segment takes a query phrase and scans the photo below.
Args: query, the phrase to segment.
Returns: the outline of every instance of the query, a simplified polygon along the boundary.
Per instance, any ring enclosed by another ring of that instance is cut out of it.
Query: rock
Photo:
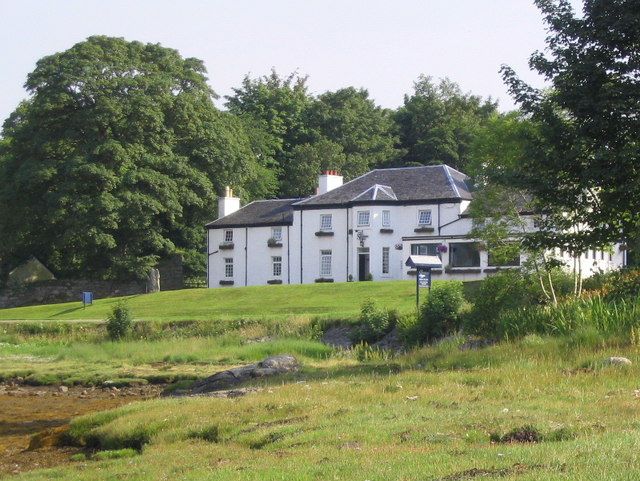
[[[201,394],[216,391],[226,390],[252,379],[268,377],[297,371],[300,367],[298,362],[292,355],[280,355],[270,357],[258,363],[228,370],[217,373],[205,379],[195,382],[188,393],[174,393],[177,394]]]
[[[354,328],[346,326],[335,326],[327,329],[322,336],[322,342],[333,347],[343,348],[347,349],[353,346],[352,338],[354,333]]]
[[[379,341],[373,344],[376,347],[387,350],[400,352],[404,349],[404,345],[400,337],[397,327],[387,334]]]
[[[59,392],[63,393],[67,393],[69,389],[67,386],[62,385],[58,387]]]
[[[632,363],[628,358],[622,357],[613,356],[608,358],[604,360],[604,364],[607,365],[624,366],[628,366],[632,365]]]

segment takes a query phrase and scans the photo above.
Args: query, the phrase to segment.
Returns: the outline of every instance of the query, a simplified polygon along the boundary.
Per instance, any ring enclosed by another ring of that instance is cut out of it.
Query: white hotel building
[[[517,258],[508,266],[495,266],[486,250],[467,236],[472,227],[472,220],[466,213],[472,197],[468,176],[446,165],[374,170],[345,184],[337,172],[329,171],[320,175],[317,195],[308,198],[255,201],[240,208],[240,201],[228,188],[225,196],[219,199],[219,218],[207,225],[208,287],[359,281],[367,280],[414,279],[416,273],[404,265],[410,254],[440,255],[444,269],[432,271],[436,279],[476,280],[500,269],[520,265]],[[624,254],[617,246],[613,254],[592,250],[580,259],[585,277],[596,271],[621,267],[624,262]]]

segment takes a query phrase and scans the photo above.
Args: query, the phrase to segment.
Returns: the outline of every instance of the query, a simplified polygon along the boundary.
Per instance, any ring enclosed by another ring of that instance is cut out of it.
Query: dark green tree
[[[311,126],[323,137],[341,146],[346,158],[347,168],[336,166],[326,166],[330,168],[341,168],[348,179],[366,172],[372,168],[387,165],[395,161],[402,154],[395,147],[399,140],[397,134],[391,111],[382,108],[374,103],[366,90],[350,87],[331,92],[327,92],[319,96],[311,108]]]
[[[463,93],[457,84],[447,79],[441,80],[437,85],[430,77],[422,75],[414,84],[414,91],[412,95],[405,95],[404,104],[396,111],[395,118],[399,130],[400,147],[407,152],[400,160],[400,164],[405,165],[421,164],[425,165],[445,163],[462,171],[466,169],[469,158],[469,149],[474,137],[474,132],[496,110],[497,104],[489,99],[485,100],[478,96]]]
[[[283,78],[274,71],[269,75],[253,79],[247,75],[239,88],[235,88],[233,95],[226,97],[226,105],[230,112],[244,119],[245,123],[251,126],[253,139],[258,145],[263,165],[276,170],[280,183],[280,197],[293,195],[288,186],[295,185],[295,180],[290,171],[291,152],[298,145],[312,142],[318,137],[309,126],[309,110],[313,102],[313,97],[309,94],[306,84],[307,77],[298,76],[295,72]]]
[[[34,254],[59,276],[103,277],[110,278],[144,276],[160,257],[175,252],[183,252],[191,269],[198,270],[205,260],[201,253],[204,242],[203,222],[214,215],[216,194],[226,184],[241,186],[254,176],[256,159],[239,120],[215,109],[201,60],[181,57],[177,51],[159,46],[97,35],[67,50],[41,59],[24,84],[30,95],[4,123],[0,148],[0,260],[3,276],[17,263]]]
[[[353,166],[349,163],[341,145],[326,139],[322,139],[311,144],[302,144],[294,147],[291,153],[290,168],[290,174],[291,184],[285,183],[284,190],[290,195],[296,197],[303,197],[315,194],[318,175],[321,171],[337,169],[348,178],[353,176],[350,170]]]
[[[521,108],[540,128],[528,139],[533,147],[511,179],[512,185],[525,189],[532,194],[539,211],[545,213],[540,232],[529,239],[535,243],[580,253],[592,246],[601,246],[623,239],[638,239],[640,227],[640,56],[640,9],[636,0],[584,0],[582,15],[575,14],[569,0],[535,0],[549,31],[546,52],[534,52],[530,60],[531,68],[544,76],[550,85],[550,89],[542,91],[525,84],[510,67],[502,67],[503,75],[512,95]]]

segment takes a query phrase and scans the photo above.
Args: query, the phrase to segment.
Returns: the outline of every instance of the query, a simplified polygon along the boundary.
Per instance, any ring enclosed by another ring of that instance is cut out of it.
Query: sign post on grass
[[[440,258],[436,256],[412,255],[407,260],[405,264],[408,267],[416,269],[416,308],[419,309],[420,302],[419,299],[420,296],[419,291],[420,288],[426,288],[430,290],[431,286],[431,277],[433,268],[442,268],[442,264]]]
[[[93,293],[89,291],[84,291],[83,293],[82,291],[82,296],[83,308],[86,308],[86,305],[91,305],[93,302]]]

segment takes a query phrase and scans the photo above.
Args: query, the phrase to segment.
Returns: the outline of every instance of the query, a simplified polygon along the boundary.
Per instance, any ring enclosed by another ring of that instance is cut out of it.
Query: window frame
[[[332,249],[320,249],[319,270],[319,276],[322,278],[327,278],[332,276]],[[325,269],[328,265],[328,269],[326,271]],[[328,263],[324,262],[328,259]]]
[[[225,278],[233,278],[234,276],[234,262],[232,257],[230,258],[224,258],[224,270]]]
[[[280,278],[282,275],[282,256],[271,256],[272,272],[272,276],[275,277]]]
[[[360,210],[356,212],[357,219],[357,226],[360,227],[369,227],[371,224],[371,214],[370,210]],[[361,215],[366,215],[366,223],[361,222]]]
[[[411,255],[430,255],[437,256],[441,259],[443,254],[437,250],[437,249],[440,244],[431,242],[427,243],[414,243],[410,244],[410,249]],[[427,246],[426,253],[421,253],[420,251],[423,246]],[[429,252],[432,245],[433,247],[433,252],[431,253]]]
[[[381,217],[381,226],[386,228],[391,227],[391,211],[389,210],[382,210]]]
[[[433,221],[432,216],[432,210],[430,209],[419,209],[418,212],[418,219],[417,217],[418,226],[431,226]],[[421,222],[423,213],[428,215],[428,222]]]
[[[232,243],[234,235],[233,234],[233,229],[225,229],[223,235],[223,242],[228,243]]]
[[[388,247],[382,247],[382,265],[381,267],[383,276],[384,274],[389,275],[390,273],[390,248]]]
[[[480,253],[476,242],[459,242],[455,243],[449,243],[450,259],[450,266],[453,268],[480,268],[481,264]],[[475,247],[475,259],[477,259],[477,262],[469,264],[456,265],[456,250],[460,246],[471,247]]]
[[[319,223],[320,221],[320,228],[319,230],[324,232],[333,231],[332,214],[328,214],[324,213],[326,214],[320,214]],[[325,224],[324,220],[325,220],[328,219],[328,226],[323,225]]]
[[[271,238],[278,242],[282,242],[282,234],[283,234],[282,230],[282,226],[272,226],[271,229]],[[279,235],[274,234],[279,231]]]

